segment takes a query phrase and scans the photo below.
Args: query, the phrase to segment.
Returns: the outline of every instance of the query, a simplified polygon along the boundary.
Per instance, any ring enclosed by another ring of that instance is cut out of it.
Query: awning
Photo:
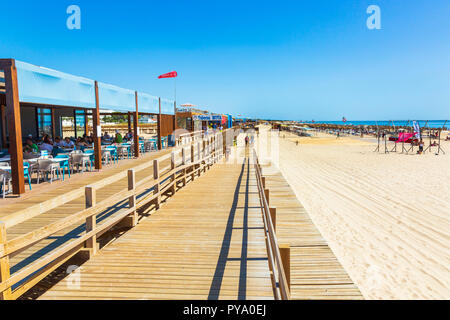
[[[63,106],[89,108],[95,108],[95,81],[89,79],[34,65],[16,60],[17,73],[19,90],[19,98],[20,102],[41,104],[57,106]],[[101,109],[110,109],[119,112],[133,112],[136,110],[135,101],[135,91],[118,87],[113,85],[98,82],[99,94],[99,101]],[[144,113],[159,113],[159,102],[157,97],[144,93],[138,92],[138,110]],[[161,112],[165,114],[174,115],[174,102],[166,99],[161,99]],[[0,73],[0,93],[4,85],[4,78],[3,73]]]
[[[93,80],[75,76],[54,70],[32,65],[27,63],[16,60],[19,94],[19,101],[24,102],[42,104],[90,108],[95,108],[95,85]]]

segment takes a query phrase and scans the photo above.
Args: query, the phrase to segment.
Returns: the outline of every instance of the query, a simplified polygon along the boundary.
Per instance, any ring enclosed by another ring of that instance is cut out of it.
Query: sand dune
[[[447,155],[436,156],[432,154],[422,155],[381,154],[373,152],[375,146],[371,139],[343,138],[337,140],[333,137],[301,138],[282,134],[279,141],[279,167],[332,249],[367,299],[450,299],[450,144],[444,144]],[[260,136],[261,142],[265,140],[263,132]],[[299,145],[294,144],[296,140],[300,141]]]

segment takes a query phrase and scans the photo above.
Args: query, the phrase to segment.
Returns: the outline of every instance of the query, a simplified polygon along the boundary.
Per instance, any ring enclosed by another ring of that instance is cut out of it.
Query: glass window
[[[37,119],[38,135],[41,139],[44,135],[48,134],[46,135],[52,136],[52,122],[51,109],[45,108],[37,108]]]
[[[75,117],[76,133],[76,137],[82,137],[85,133],[85,124],[86,126],[85,119],[85,111],[83,110],[75,110]]]

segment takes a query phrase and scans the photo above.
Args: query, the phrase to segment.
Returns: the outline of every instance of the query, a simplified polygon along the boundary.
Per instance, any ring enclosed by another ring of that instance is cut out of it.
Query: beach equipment
[[[405,142],[406,142],[411,139],[414,135],[413,133],[401,132],[399,134],[398,141],[397,139],[396,143]]]

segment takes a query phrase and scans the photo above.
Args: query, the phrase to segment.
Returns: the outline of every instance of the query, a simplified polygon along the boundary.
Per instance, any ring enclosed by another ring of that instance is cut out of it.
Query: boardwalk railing
[[[253,150],[254,164],[259,194],[263,213],[263,217],[267,251],[268,255],[269,268],[271,272],[272,283],[274,291],[275,300],[290,300],[290,253],[289,246],[284,245],[279,247],[275,230],[276,208],[269,207],[269,191],[265,185],[265,179],[262,175],[261,167],[255,150]]]
[[[84,187],[86,208],[83,210],[10,240],[7,239],[7,229],[27,219],[23,216],[6,217],[0,223],[0,299],[17,299],[36,284],[76,254],[81,252],[89,259],[100,249],[96,239],[118,224],[133,227],[139,223],[137,209],[141,206],[154,203],[155,209],[159,209],[162,195],[170,197],[176,194],[178,188],[182,188],[206,171],[223,157],[222,134],[216,134],[196,143],[190,145],[190,149],[185,147],[181,147],[181,158],[178,162],[176,157],[179,152],[173,152],[160,158],[153,160],[153,174],[137,182],[135,178],[136,168],[103,180],[98,184]],[[68,239],[60,246],[53,248],[46,254],[34,259],[31,263],[10,275],[10,258],[20,253],[45,239],[70,228],[79,228],[80,226],[86,229],[77,237]],[[97,203],[96,197],[99,186],[105,186],[125,177],[128,177],[128,187]],[[99,219],[98,215],[116,206],[120,209],[105,218]],[[171,159],[170,166],[160,169],[159,165],[168,155]]]
[[[204,131],[200,130],[201,131],[190,132],[182,134],[178,137],[177,141],[177,145],[183,145],[195,142],[196,141],[201,140],[204,136]]]

